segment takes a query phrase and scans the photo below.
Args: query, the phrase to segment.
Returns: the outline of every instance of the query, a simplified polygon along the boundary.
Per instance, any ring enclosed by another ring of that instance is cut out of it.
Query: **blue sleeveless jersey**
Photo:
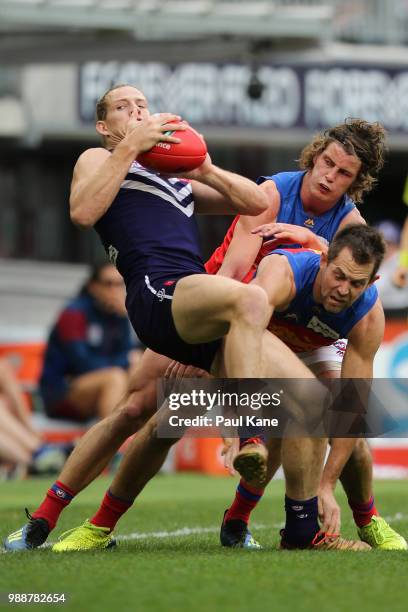
[[[280,207],[276,222],[293,224],[306,227],[319,236],[325,239],[329,244],[338,230],[339,225],[345,216],[355,208],[355,204],[348,196],[344,195],[333,208],[320,215],[309,215],[304,211],[300,195],[303,178],[307,172],[301,171],[295,171],[293,172],[283,172],[269,176],[262,176],[258,178],[257,183],[260,184],[267,180],[272,180],[275,184],[280,194]],[[290,245],[292,249],[294,245]]]
[[[366,289],[363,293],[350,307],[339,313],[329,313],[313,299],[313,285],[319,270],[320,254],[309,250],[295,251],[291,252],[284,249],[276,249],[272,254],[280,254],[286,256],[293,271],[296,290],[296,296],[285,310],[280,312],[275,311],[268,327],[275,334],[296,353],[309,351],[330,344],[341,338],[345,338],[357,322],[361,320],[371,309],[377,300],[378,294],[376,287],[372,285]]]
[[[95,226],[110,260],[115,264],[125,280],[128,290],[130,285],[144,280],[147,274],[151,283],[164,278],[172,279],[181,277],[187,274],[205,272],[200,252],[198,229],[193,215],[194,205],[191,184],[186,180],[174,178],[166,178],[146,169],[135,161],[130,168],[113,203]]]

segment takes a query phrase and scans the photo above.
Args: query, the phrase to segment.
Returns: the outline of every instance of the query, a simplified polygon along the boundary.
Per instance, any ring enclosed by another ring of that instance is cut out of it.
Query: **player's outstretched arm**
[[[379,298],[371,310],[354,326],[348,336],[348,344],[343,361],[341,375],[342,379],[353,378],[371,379],[373,375],[373,365],[374,359],[382,340],[384,332],[384,312]],[[323,525],[322,529],[330,533],[338,533],[340,526],[340,510],[334,497],[334,489],[343,469],[353,450],[356,442],[356,438],[332,438],[330,452],[323,471],[319,492],[319,508]]]
[[[284,223],[278,223],[276,222],[263,224],[253,229],[251,233],[258,235],[268,241],[264,244],[271,249],[276,248],[280,245],[285,244],[300,244],[304,247],[326,252],[327,250],[327,241],[317,235],[310,230],[296,225]]]
[[[341,374],[342,378],[360,378],[371,379],[373,376],[373,368],[374,358],[378,350],[383,339],[385,324],[385,320],[383,308],[380,299],[378,298],[371,310],[354,326],[348,335],[348,343],[342,364],[342,369]]]
[[[156,116],[151,116],[141,121],[133,120],[129,121],[123,131],[108,135],[111,141],[116,143],[112,152],[101,147],[86,150],[79,158],[75,166],[71,185],[70,202],[70,212],[71,220],[77,225],[84,228],[92,227],[108,209],[116,196],[125,177],[132,163],[140,153],[148,150],[160,141],[179,142],[181,140],[164,133],[172,128],[186,129],[178,123],[179,117],[171,114],[163,114]]]
[[[238,213],[250,215],[258,215],[267,209],[269,204],[267,196],[256,183],[242,176],[222,169],[213,164],[208,154],[205,162],[197,169],[185,174],[186,178],[192,179],[192,186],[196,212],[203,214],[231,214]]]

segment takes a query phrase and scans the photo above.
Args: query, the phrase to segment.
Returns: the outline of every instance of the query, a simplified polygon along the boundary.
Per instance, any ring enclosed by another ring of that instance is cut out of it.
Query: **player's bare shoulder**
[[[268,179],[264,181],[258,187],[267,195],[271,202],[276,202],[280,203],[280,194],[278,189],[275,183],[272,179]]]
[[[86,150],[80,155],[75,165],[74,170],[74,178],[76,174],[77,177],[83,173],[87,173],[89,171],[95,171],[101,165],[111,156],[111,152],[106,149],[102,147],[95,147]]]
[[[355,208],[349,212],[342,220],[339,226],[338,230],[339,230],[343,229],[346,225],[353,224],[361,224],[366,225],[366,222],[364,218],[361,214],[357,207]]]

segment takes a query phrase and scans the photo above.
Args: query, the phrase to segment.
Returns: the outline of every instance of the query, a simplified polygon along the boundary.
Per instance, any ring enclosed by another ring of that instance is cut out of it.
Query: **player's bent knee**
[[[351,455],[351,459],[356,462],[360,463],[365,462],[372,463],[372,456],[371,451],[365,438],[357,438],[354,448]]]
[[[144,423],[154,414],[155,410],[155,406],[137,401],[128,400],[122,409],[123,416],[130,421],[137,420]]]
[[[238,296],[236,300],[234,300],[234,315],[239,319],[253,325],[265,327],[270,317],[270,308],[266,292],[261,287],[254,285],[243,285],[238,288]]]
[[[179,439],[179,438],[174,439],[161,437],[160,432],[160,424],[159,419],[155,416],[148,421],[145,426],[144,430],[149,439],[154,442],[157,448],[169,448],[175,444]]]
[[[113,416],[113,428],[126,432],[126,434],[130,436],[139,430],[145,423],[149,416],[144,412],[143,408],[140,404],[132,402],[127,399],[124,404],[118,407]]]

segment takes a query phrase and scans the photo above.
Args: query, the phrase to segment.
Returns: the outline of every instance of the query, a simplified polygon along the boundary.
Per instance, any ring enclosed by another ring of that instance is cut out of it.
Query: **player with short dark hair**
[[[374,547],[386,550],[407,550],[407,543],[377,512],[372,491],[372,463],[365,441],[349,439],[333,439],[332,449],[324,469],[319,494],[324,526],[330,532],[339,531],[340,521],[340,510],[333,496],[333,491],[338,479],[342,481],[361,539]],[[242,449],[234,465],[243,477],[238,487],[234,501],[230,508],[225,512],[220,535],[222,544],[229,547],[256,548],[261,547],[252,537],[248,528],[249,516],[262,497],[266,485],[273,476],[281,462],[281,441],[270,440],[268,444],[270,454],[268,464],[263,438],[256,436],[248,440],[244,439]],[[336,371],[327,366],[322,370],[319,352],[324,355],[325,345],[330,349],[336,347],[338,340],[330,347],[335,336],[331,322],[315,309],[311,311],[297,280],[298,266],[294,267],[292,254],[288,255],[295,278],[296,291],[302,295],[301,313],[284,311],[283,318],[277,313],[273,318],[269,329],[278,335],[312,370],[320,378],[333,378]],[[370,263],[372,270],[369,282],[373,282],[384,255],[385,243],[380,233],[374,229],[360,224],[346,226],[336,235],[322,259],[327,262],[328,271],[335,265],[334,277],[338,279],[339,288],[347,276],[347,267],[350,273]],[[382,336],[381,316],[377,314],[366,338],[358,332],[357,339],[363,359],[355,357],[353,317],[349,316],[346,327],[339,331],[342,338],[350,338],[346,349],[338,349],[342,378],[371,378],[374,357]],[[320,297],[326,311],[332,312],[344,310],[345,300],[353,300],[353,294],[364,281],[357,278],[350,282],[349,293],[340,288],[335,296],[328,290],[322,290]],[[266,257],[260,264],[256,282],[261,282],[263,287],[279,274],[276,263],[267,267],[272,258]],[[322,321],[322,333],[328,334],[325,339],[315,337]],[[370,347],[372,335],[379,341],[376,346]],[[345,261],[344,252],[348,252],[352,263]],[[377,301],[376,312],[382,311],[379,301]],[[283,254],[285,250],[276,250],[272,254]],[[350,460],[343,461],[351,453]]]

